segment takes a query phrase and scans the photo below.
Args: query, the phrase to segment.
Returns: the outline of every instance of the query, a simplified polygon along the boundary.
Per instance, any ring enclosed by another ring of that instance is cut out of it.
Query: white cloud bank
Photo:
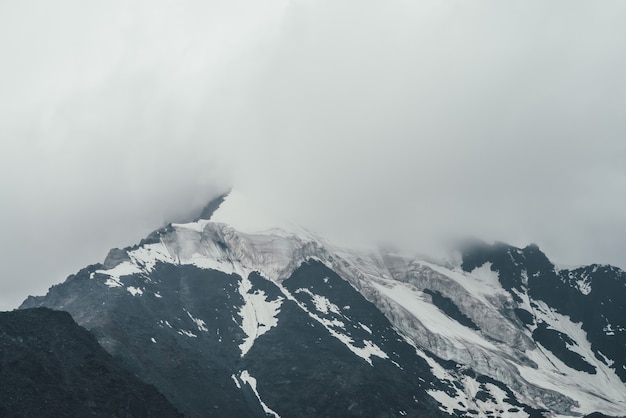
[[[0,3],[0,183],[2,190],[0,255],[4,270],[0,285],[0,309],[14,308],[28,293],[40,293],[87,263],[101,261],[109,247],[129,245],[168,219],[180,217],[200,207],[210,195],[232,184],[275,204],[295,219],[344,241],[383,240],[422,247],[439,234],[471,234],[521,245],[535,241],[555,260],[567,263],[607,262],[626,267],[626,127],[622,119],[626,103],[626,54],[624,50],[626,7],[623,2],[541,1],[504,2],[331,0],[262,1],[112,1],[97,3],[63,0]]]

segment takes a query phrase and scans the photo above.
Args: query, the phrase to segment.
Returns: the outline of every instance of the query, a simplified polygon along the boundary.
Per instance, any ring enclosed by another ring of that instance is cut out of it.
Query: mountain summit
[[[435,262],[386,250],[366,251],[339,247],[263,211],[236,190],[213,200],[195,221],[168,225],[153,232],[137,246],[112,250],[102,264],[90,265],[49,290],[45,297],[29,297],[20,308],[41,306],[68,311],[79,324],[93,332],[102,346],[143,380],[153,385],[188,417],[222,416],[227,417],[395,417],[496,416],[519,417],[579,416],[596,413],[620,417],[626,410],[626,273],[614,267],[596,265],[560,271],[536,246],[517,248],[503,243],[489,244],[477,242],[462,249],[457,262]]]

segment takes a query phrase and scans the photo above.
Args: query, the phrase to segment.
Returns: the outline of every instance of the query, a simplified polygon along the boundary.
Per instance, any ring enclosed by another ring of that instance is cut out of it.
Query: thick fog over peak
[[[626,8],[622,2],[530,1],[468,3],[455,1],[263,1],[106,2],[98,5],[64,0],[55,2],[34,1],[0,3],[0,169],[2,192],[0,249],[5,272],[0,284],[0,308],[11,309],[30,293],[39,293],[84,265],[101,261],[110,247],[131,245],[160,224],[196,214],[211,197],[233,186],[308,227],[342,242],[392,242],[422,250],[439,237],[470,235],[522,245],[535,241],[553,260],[567,264],[602,262],[626,267],[626,148],[623,112],[626,107],[626,55],[622,46]]]

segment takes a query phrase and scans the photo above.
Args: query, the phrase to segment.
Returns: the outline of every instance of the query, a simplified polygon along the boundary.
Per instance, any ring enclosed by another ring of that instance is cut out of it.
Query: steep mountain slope
[[[494,246],[478,244],[466,250],[463,256],[463,268],[467,271],[489,262],[490,269],[498,273],[502,286],[508,290],[518,305],[516,315],[528,328],[533,330],[533,337],[568,366],[592,374],[597,372],[596,367],[588,363],[576,348],[576,340],[573,336],[551,325],[551,318],[544,318],[547,312],[542,303],[550,307],[554,314],[566,315],[572,322],[580,323],[580,329],[573,332],[583,331],[590,344],[593,357],[611,368],[622,381],[626,383],[626,273],[612,266],[594,265],[562,270],[556,268],[534,244],[520,250],[497,242]]]
[[[9,312],[0,312],[0,417],[53,417],[68,416],[123,417],[180,416],[175,408],[153,387],[145,384],[123,368],[99,345],[93,336],[74,322],[68,313],[41,308]]]
[[[542,416],[580,416],[595,411],[619,417],[626,409],[626,387],[623,381],[624,347],[623,302],[624,272],[610,267],[559,272],[535,246],[519,250],[509,246],[477,244],[467,247],[456,262],[436,262],[386,251],[351,251],[331,245],[311,233],[271,217],[234,191],[211,202],[196,221],[163,227],[134,247],[111,251],[103,264],[91,265],[51,289],[45,297],[29,298],[21,307],[46,306],[69,311],[76,321],[93,332],[103,346],[146,381],[152,383],[188,416],[447,416]],[[590,289],[587,311],[576,311],[580,289]],[[609,299],[599,293],[612,291],[618,296]]]

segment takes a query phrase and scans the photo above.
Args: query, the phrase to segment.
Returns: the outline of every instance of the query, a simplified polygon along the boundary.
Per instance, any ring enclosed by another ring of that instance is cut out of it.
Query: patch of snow
[[[607,324],[603,329],[603,330],[607,336],[614,336],[615,334],[615,330],[613,329],[611,324]]]
[[[601,358],[604,363],[609,367],[612,367],[614,363],[614,360],[607,358],[602,352],[598,351],[597,353]]]
[[[528,288],[528,273],[526,269],[523,269],[521,273],[522,284],[527,288]]]
[[[428,295],[415,289],[408,285],[395,282],[386,284],[372,283],[373,287],[381,293],[401,306],[409,312],[428,329],[444,338],[458,348],[463,348],[477,345],[497,352],[498,348],[484,338],[479,333],[460,324],[445,314],[429,301]]]
[[[241,319],[241,327],[247,336],[239,346],[241,353],[241,357],[245,355],[253,345],[255,340],[262,335],[278,324],[277,316],[282,305],[283,297],[272,301],[267,301],[267,295],[262,291],[258,290],[253,293],[248,293],[252,288],[252,284],[247,276],[240,281],[239,291],[244,300],[244,304],[241,308],[239,312]]]
[[[155,340],[156,339],[152,337],[151,340],[151,342],[156,344],[158,342]]]
[[[447,393],[443,391],[437,390],[431,390],[426,391],[429,395],[435,399],[440,405],[440,410],[449,414],[452,415],[454,414],[454,410],[459,408],[459,403],[458,399],[451,396]]]
[[[293,293],[306,293],[311,297],[317,311],[326,314],[332,312],[337,314],[341,314],[339,307],[329,301],[326,297],[312,293],[309,289],[303,288],[299,288]]]
[[[124,276],[141,273],[142,271],[135,265],[130,262],[124,262],[111,269],[107,270],[98,270],[94,273],[97,273],[109,276],[110,278],[105,281],[105,285],[112,287],[122,287],[124,283],[119,279]]]
[[[206,231],[198,232],[194,230],[188,230],[184,228],[176,228],[175,241],[167,243],[169,250],[173,253],[180,264],[186,264],[193,265],[202,269],[210,269],[219,271],[229,274],[236,274],[242,277],[246,277],[254,270],[246,267],[238,258],[233,257],[231,253],[218,243],[219,241],[214,235],[215,224],[207,224]],[[233,231],[228,234],[236,234]]]
[[[582,328],[582,324],[572,322],[570,318],[558,313],[541,301],[533,301],[537,307],[534,314],[552,328],[567,335],[578,344],[566,346],[569,350],[578,354],[587,362],[596,368],[596,374],[590,374],[572,369],[566,365],[548,350],[528,350],[525,355],[536,364],[537,368],[519,365],[518,369],[523,378],[538,387],[557,391],[577,401],[579,405],[575,412],[585,414],[598,411],[607,415],[620,416],[626,409],[626,386],[611,367],[601,360],[597,359],[587,338],[587,334]]]
[[[156,298],[162,298],[162,297],[159,292],[155,292],[154,295]]]
[[[582,279],[576,281],[576,285],[580,292],[584,295],[588,295],[590,294],[592,290],[591,281]]]
[[[502,416],[506,413],[506,417],[515,418],[524,418],[529,417],[529,414],[524,411],[522,407],[515,406],[507,402],[508,394],[499,387],[491,383],[486,383],[479,388],[489,393],[492,397],[485,400],[476,399],[474,405],[476,405],[478,410],[486,412],[490,411],[494,414]],[[472,378],[466,377],[465,381],[471,380],[478,385],[478,382]]]
[[[469,276],[478,280],[479,281],[473,284],[478,288],[485,294],[493,294],[503,292],[503,289],[499,280],[498,273],[492,270],[491,271],[492,263],[486,262],[481,266],[476,268],[469,273]],[[527,274],[526,279],[527,281]]]
[[[373,363],[370,357],[375,356],[384,359],[389,359],[388,355],[379,347],[371,341],[367,340],[363,340],[364,347],[357,347],[353,339],[336,328],[345,328],[345,323],[335,319],[331,320],[321,317],[315,313],[310,311],[304,304],[299,301],[284,287],[279,286],[288,299],[294,302],[312,318],[324,326],[331,335],[340,341],[352,352],[366,361],[373,367]],[[297,289],[305,291],[312,294],[308,289]],[[325,302],[321,302],[320,306],[327,306]],[[335,307],[337,306],[328,301],[329,304]],[[319,307],[316,303],[316,307],[319,311]],[[329,308],[326,312],[331,311]]]
[[[508,411],[515,406],[506,401],[508,395],[500,388],[490,383],[482,384],[473,377],[465,375],[455,376],[445,369],[437,362],[422,351],[416,348],[416,351],[419,356],[425,359],[431,368],[433,375],[443,383],[448,385],[453,395],[445,391],[432,389],[427,391],[428,394],[440,403],[440,410],[456,416],[454,409],[465,411],[474,410],[482,412],[479,416],[486,416],[491,415],[504,416],[502,412],[506,411],[506,417],[519,418],[527,418],[529,415],[522,409],[516,407],[519,411]],[[484,391],[490,394],[490,398],[483,400],[477,398],[478,391]]]
[[[370,334],[372,334],[372,332],[370,328],[365,325],[361,323],[358,324],[366,331]]]
[[[197,338],[197,335],[193,334],[193,332],[186,330],[180,329],[178,332],[178,334],[193,338]]]
[[[111,288],[119,287],[123,287],[123,285],[119,279],[117,278],[110,278],[105,281],[105,285],[106,285]]]
[[[136,265],[128,261],[119,264],[113,268],[108,270],[98,270],[94,273],[97,273],[109,276],[113,279],[118,281],[123,276],[137,274],[143,272]]]
[[[130,253],[131,258],[135,256],[136,262],[148,269],[158,261],[166,261],[174,264],[193,265],[199,268],[216,270],[229,274],[235,274],[246,278],[252,271],[257,271],[267,278],[279,281],[289,276],[296,260],[301,261],[307,258],[307,253],[315,254],[318,247],[317,241],[306,234],[288,236],[283,232],[275,230],[257,234],[247,234],[235,229],[230,225],[208,221],[202,231],[176,224],[173,232],[163,236],[161,243],[147,246],[153,249],[149,255],[145,250]]]
[[[143,291],[142,289],[131,286],[129,286],[128,288],[127,286],[127,290],[131,295],[135,296],[139,296],[143,295]]]
[[[195,323],[198,328],[199,331],[208,332],[208,330],[204,321],[200,319],[198,319],[194,317],[186,310],[184,310],[192,321]]]
[[[272,415],[276,418],[280,418],[279,414],[274,411],[265,404],[261,398],[257,390],[257,382],[255,378],[251,376],[247,370],[243,370],[240,375],[240,379],[251,387],[256,396],[264,411],[268,415]]]
[[[175,259],[170,254],[166,246],[161,242],[158,243],[146,244],[134,250],[128,252],[128,254],[136,268],[148,272],[152,271],[158,262],[177,264]]]
[[[470,295],[486,304],[491,305],[490,299],[495,296],[508,295],[507,291],[503,289],[499,281],[498,273],[491,270],[492,263],[488,262],[468,273],[459,268],[451,269],[429,262],[421,260],[413,260],[412,264],[423,266],[452,280],[465,289]]]
[[[232,375],[231,376],[231,377],[233,380],[238,389],[241,389],[241,386],[238,380],[234,374]]]

